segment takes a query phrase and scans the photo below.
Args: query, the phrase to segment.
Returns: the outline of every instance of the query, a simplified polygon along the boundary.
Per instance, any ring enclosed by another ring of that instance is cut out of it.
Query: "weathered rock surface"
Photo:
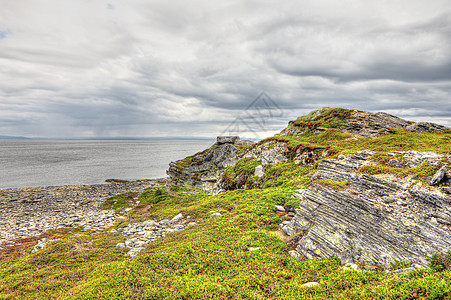
[[[293,219],[282,227],[283,231],[290,236],[301,235],[295,251],[308,259],[337,256],[345,263],[353,263],[375,265],[379,267],[389,268],[391,262],[405,260],[413,261],[421,265],[427,265],[426,258],[437,251],[451,249],[451,198],[428,185],[416,185],[412,188],[409,180],[403,181],[395,178],[363,174],[359,175],[355,173],[361,165],[369,163],[364,159],[354,156],[339,160],[330,159],[321,161],[318,167],[318,171],[312,178],[312,184],[303,195],[303,200]],[[350,187],[341,192],[314,182],[318,179],[328,179],[336,181],[350,181]],[[427,157],[433,161],[436,157],[429,154],[422,155],[418,153],[413,157],[406,153],[407,159],[415,160],[418,156]]]
[[[99,210],[99,206],[109,197],[126,192],[141,192],[145,189],[159,185],[156,181],[137,181],[133,182],[117,182],[106,184],[72,186],[40,187],[36,188],[6,189],[0,190],[0,209],[2,216],[0,223],[0,244],[15,239],[37,236],[48,230],[63,227],[75,227],[82,226],[88,230],[98,230],[109,227],[114,224],[119,216],[112,211]]]
[[[217,183],[220,175],[226,167],[233,165],[240,157],[238,154],[238,146],[243,145],[249,145],[254,143],[250,141],[242,140],[237,136],[218,136],[216,144],[207,151],[199,153],[192,158],[192,163],[188,166],[181,168],[179,162],[171,162],[167,172],[173,184],[188,184],[202,188],[212,193],[217,192],[220,188]]]
[[[413,132],[426,132],[443,131],[451,129],[449,128],[448,127],[436,124],[427,122],[417,122],[419,123],[415,123],[406,127],[406,130]]]

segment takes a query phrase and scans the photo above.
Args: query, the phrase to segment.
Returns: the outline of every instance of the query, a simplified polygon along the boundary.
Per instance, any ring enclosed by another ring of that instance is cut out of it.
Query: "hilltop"
[[[32,298],[85,299],[301,299],[354,298],[377,299],[443,299],[451,297],[451,228],[451,145],[451,132],[449,128],[431,123],[414,123],[383,113],[372,113],[336,108],[324,108],[292,121],[279,134],[256,143],[242,140],[238,137],[219,137],[216,143],[206,150],[170,164],[167,181],[138,195],[124,194],[111,197],[102,204],[102,208],[117,216],[117,223],[106,231],[94,231],[83,228],[64,228],[48,232],[36,243],[0,257],[0,295],[2,299]]]

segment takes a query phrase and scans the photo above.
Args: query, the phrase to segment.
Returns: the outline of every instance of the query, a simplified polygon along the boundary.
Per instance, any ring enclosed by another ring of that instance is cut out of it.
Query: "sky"
[[[262,138],[280,131],[293,119],[324,106],[386,112],[413,121],[430,121],[451,127],[451,2],[444,0],[337,1],[333,0],[238,1],[184,0],[163,1],[145,0],[110,1],[94,0],[0,0],[0,135],[55,138],[96,137],[214,137],[221,134],[234,133]]]

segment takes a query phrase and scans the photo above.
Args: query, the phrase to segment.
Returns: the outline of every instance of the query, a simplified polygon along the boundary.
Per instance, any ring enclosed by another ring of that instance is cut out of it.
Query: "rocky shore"
[[[105,184],[87,185],[43,187],[0,190],[0,209],[2,216],[0,223],[0,248],[16,239],[38,236],[48,230],[64,227],[77,227],[82,226],[88,230],[98,230],[112,226],[119,216],[112,211],[100,210],[100,205],[109,197],[127,192],[141,192],[146,189],[158,186],[158,180],[144,180],[142,181],[113,181]]]

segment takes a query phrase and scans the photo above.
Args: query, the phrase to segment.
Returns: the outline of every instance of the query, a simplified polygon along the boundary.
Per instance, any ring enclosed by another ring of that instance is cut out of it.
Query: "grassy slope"
[[[124,257],[126,250],[114,246],[125,239],[120,234],[106,232],[95,234],[76,229],[51,232],[48,237],[57,239],[41,251],[31,254],[31,248],[26,249],[17,255],[0,261],[0,299],[204,299],[209,297],[217,299],[331,299],[438,299],[451,298],[451,270],[438,272],[432,269],[423,269],[400,275],[386,275],[383,270],[375,271],[343,271],[337,259],[325,259],[308,261],[298,261],[288,256],[290,241],[284,242],[275,232],[284,218],[277,216],[273,205],[299,206],[298,200],[290,197],[295,189],[307,186],[314,167],[298,166],[291,162],[286,162],[267,168],[265,177],[255,178],[251,172],[256,163],[247,159],[228,169],[226,173],[232,183],[248,189],[239,189],[212,196],[187,186],[178,186],[167,191],[161,188],[145,192],[140,197],[141,204],[130,212],[128,217],[115,226],[124,226],[130,222],[153,218],[170,218],[181,212],[198,220],[199,225],[190,227],[184,231],[171,234],[166,238],[150,244],[142,254],[135,258]],[[326,147],[337,147],[335,153],[352,153],[357,150],[372,149],[385,153],[392,150],[413,150],[449,153],[450,134],[411,134],[401,130],[394,135],[345,142],[342,133],[333,129],[317,135],[309,134],[302,136],[282,137],[294,146],[308,143]],[[320,282],[319,286],[307,289],[301,285],[310,281]],[[117,198],[111,203],[116,209],[126,205]],[[209,217],[212,210],[222,213],[221,217]],[[249,247],[260,248],[249,252]]]

